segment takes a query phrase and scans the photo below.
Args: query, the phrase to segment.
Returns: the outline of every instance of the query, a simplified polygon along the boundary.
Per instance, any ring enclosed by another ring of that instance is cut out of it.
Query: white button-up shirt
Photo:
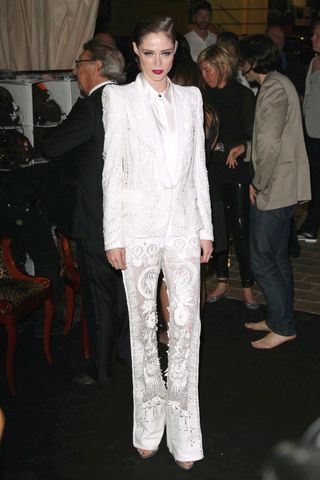
[[[211,32],[208,32],[207,38],[204,41],[193,29],[192,31],[185,35],[190,47],[192,59],[196,62],[200,52],[209,46],[215,44],[217,40],[217,36]]]
[[[107,80],[105,81],[104,81],[100,83],[94,87],[90,90],[88,96],[90,96],[93,92],[99,88],[108,84],[112,84],[116,83],[113,81]]]
[[[154,117],[161,136],[165,163],[168,176],[171,181],[171,187],[173,187],[176,182],[179,175],[177,171],[177,133],[175,123],[175,105],[173,95],[171,82],[168,77],[167,82],[167,88],[162,92],[157,91],[143,78],[143,82]],[[164,184],[166,183],[166,179],[162,179]]]

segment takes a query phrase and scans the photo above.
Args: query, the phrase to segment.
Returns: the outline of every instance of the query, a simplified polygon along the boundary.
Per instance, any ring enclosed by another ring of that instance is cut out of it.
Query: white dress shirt
[[[192,59],[196,62],[200,52],[209,46],[215,44],[217,40],[217,36],[213,33],[209,31],[207,36],[205,40],[203,40],[193,29],[192,31],[185,35],[190,47]]]
[[[107,81],[104,81],[100,83],[94,87],[90,90],[88,96],[90,96],[93,92],[99,88],[108,84],[113,84],[116,82],[109,80],[105,80]]]
[[[167,174],[166,178],[159,179],[165,184],[167,183],[167,179],[169,176],[170,182],[169,188],[173,188],[177,182],[179,177],[177,157],[177,131],[175,125],[175,107],[172,89],[171,81],[167,78],[167,88],[161,93],[157,91],[142,77],[144,86],[155,120],[156,125],[159,130],[162,142],[162,147],[164,155],[164,160]]]

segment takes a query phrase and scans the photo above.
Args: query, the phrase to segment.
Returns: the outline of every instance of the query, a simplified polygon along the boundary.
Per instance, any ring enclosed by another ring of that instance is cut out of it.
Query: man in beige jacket
[[[270,349],[296,337],[296,329],[293,313],[293,289],[292,272],[288,254],[288,243],[291,220],[296,203],[310,199],[310,178],[308,162],[303,135],[300,105],[296,89],[288,78],[276,71],[279,64],[279,51],[270,38],[263,35],[252,35],[245,38],[240,45],[240,53],[244,73],[248,81],[257,81],[261,86],[257,99],[252,147],[252,156],[255,172],[250,191],[251,206],[250,223],[250,259],[252,272],[263,290],[268,306],[267,319],[257,323],[249,323],[245,326],[253,330],[268,332],[262,339],[252,342],[253,348]]]

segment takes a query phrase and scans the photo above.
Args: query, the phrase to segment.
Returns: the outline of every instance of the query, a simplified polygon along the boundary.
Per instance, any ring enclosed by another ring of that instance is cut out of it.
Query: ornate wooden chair
[[[11,392],[15,394],[14,375],[14,358],[17,340],[17,333],[16,326],[23,318],[43,305],[45,311],[43,343],[46,358],[49,363],[53,363],[50,346],[50,337],[54,311],[50,280],[44,277],[30,276],[20,271],[16,266],[11,253],[11,240],[7,238],[0,238],[0,324],[4,324],[7,334],[6,374],[9,387]]]
[[[72,327],[74,317],[75,305],[75,296],[79,294],[81,302],[80,277],[77,264],[76,253],[76,246],[74,241],[59,232],[57,236],[62,259],[62,272],[64,281],[66,298],[66,318],[64,330],[64,334],[67,335],[70,331]],[[80,311],[80,320],[82,339],[83,349],[85,358],[90,358],[89,336],[87,322],[83,310],[82,304],[81,303]]]

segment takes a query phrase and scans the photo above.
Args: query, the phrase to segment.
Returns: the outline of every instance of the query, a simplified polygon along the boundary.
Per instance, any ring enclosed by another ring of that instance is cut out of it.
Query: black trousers
[[[214,184],[214,189],[218,192],[224,206],[226,232],[224,234],[228,244],[226,250],[215,253],[216,270],[218,278],[229,278],[228,261],[231,239],[231,236],[233,240],[236,254],[239,264],[240,275],[243,288],[253,286],[253,278],[250,267],[249,256],[249,214],[250,210],[249,191],[249,184],[245,183],[231,184],[233,183]]]
[[[305,138],[307,151],[309,160],[311,181],[311,186],[312,198],[308,205],[308,211],[307,216],[300,228],[300,231],[310,233],[317,235],[320,224],[320,138],[312,138],[305,134]]]
[[[86,367],[89,374],[96,378],[102,384],[109,384],[113,382],[115,361],[117,357],[130,365],[130,344],[128,314],[125,294],[121,272],[113,269],[107,261],[102,238],[89,241],[90,238],[77,240],[77,249],[79,270],[84,311],[88,324],[91,354],[92,356]]]

